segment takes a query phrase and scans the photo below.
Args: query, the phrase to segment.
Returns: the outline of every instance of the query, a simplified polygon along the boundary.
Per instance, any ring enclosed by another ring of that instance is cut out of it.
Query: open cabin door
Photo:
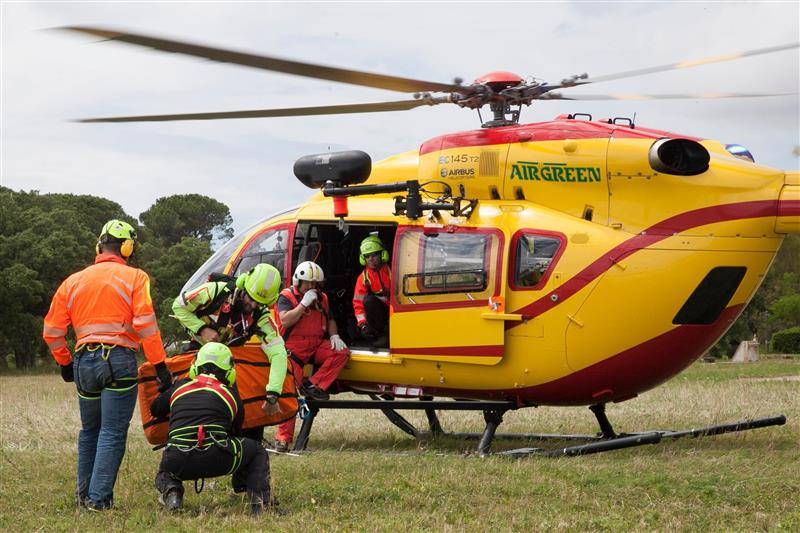
[[[487,365],[497,364],[504,356],[504,321],[486,318],[492,313],[489,304],[490,298],[503,297],[502,266],[504,243],[503,233],[495,228],[428,228],[410,226],[399,228],[396,236],[392,270],[394,290],[392,296],[393,313],[390,319],[390,348],[393,357]]]

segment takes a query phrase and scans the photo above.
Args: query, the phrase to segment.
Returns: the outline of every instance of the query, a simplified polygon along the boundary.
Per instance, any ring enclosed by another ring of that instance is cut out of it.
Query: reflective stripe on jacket
[[[95,264],[71,275],[60,285],[51,302],[50,310],[44,320],[43,337],[56,361],[61,365],[69,364],[72,358],[66,344],[67,327],[72,325],[77,339],[76,350],[86,343],[97,343],[122,346],[136,350],[141,345],[148,360],[154,364],[161,362],[166,358],[150,295],[149,278],[144,271],[127,265],[124,259],[113,254],[100,254],[95,259]]]
[[[173,391],[169,402],[170,410],[174,410],[174,405],[176,401],[185,395],[198,392],[215,394],[222,400],[230,412],[230,417],[231,421],[235,420],[238,412],[238,408],[235,397],[231,394],[230,390],[213,376],[202,374],[191,381],[177,388]]]
[[[364,308],[364,299],[368,294],[372,294],[388,305],[389,300],[391,281],[391,272],[388,264],[382,263],[378,270],[374,270],[366,267],[362,273],[357,279],[354,291],[353,306],[358,327],[366,322],[366,316]]]
[[[230,307],[233,303],[233,294],[230,290],[227,282],[206,282],[179,295],[174,301],[172,307],[174,315],[182,325],[190,331],[196,333],[205,326],[214,322],[210,315],[218,314],[224,305]]]

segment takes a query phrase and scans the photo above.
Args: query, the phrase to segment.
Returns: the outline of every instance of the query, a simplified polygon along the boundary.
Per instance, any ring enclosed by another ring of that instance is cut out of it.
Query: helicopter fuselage
[[[215,269],[236,273],[255,262],[270,261],[281,269],[287,283],[297,262],[313,258],[323,267],[341,332],[353,322],[347,311],[353,283],[360,272],[356,249],[359,238],[376,231],[391,248],[392,285],[389,348],[377,350],[348,337],[353,352],[339,382],[356,392],[376,392],[400,397],[435,396],[514,400],[520,405],[586,405],[629,399],[671,378],[709,349],[736,320],[762,282],[785,234],[800,231],[800,175],[761,166],[736,156],[718,142],[620,124],[560,118],[550,122],[473,131],[437,137],[422,144],[419,150],[393,156],[374,165],[368,185],[415,179],[433,189],[441,181],[479,203],[469,217],[439,212],[415,220],[394,216],[392,195],[350,198],[344,228],[333,214],[332,200],[318,193],[302,206],[258,224],[218,251],[187,285]]]

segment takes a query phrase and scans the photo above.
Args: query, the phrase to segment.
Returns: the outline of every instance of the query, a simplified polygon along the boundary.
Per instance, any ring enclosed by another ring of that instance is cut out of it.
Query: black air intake
[[[701,281],[673,319],[672,323],[677,325],[682,324],[707,325],[715,323],[722,312],[726,307],[740,285],[746,273],[746,267],[715,267]]]
[[[650,148],[648,157],[651,168],[659,172],[675,175],[686,176],[698,175],[708,170],[710,157],[708,150],[696,141],[685,139],[672,139],[664,138],[656,141]]]

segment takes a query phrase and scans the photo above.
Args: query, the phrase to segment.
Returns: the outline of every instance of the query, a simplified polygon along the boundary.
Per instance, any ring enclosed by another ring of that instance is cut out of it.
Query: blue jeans
[[[77,495],[79,503],[89,504],[100,509],[110,508],[113,504],[113,489],[121,462],[125,452],[128,428],[137,399],[137,364],[134,350],[115,346],[97,347],[93,350],[84,345],[74,356],[73,365],[76,386],[78,390],[81,425],[78,440]]]

